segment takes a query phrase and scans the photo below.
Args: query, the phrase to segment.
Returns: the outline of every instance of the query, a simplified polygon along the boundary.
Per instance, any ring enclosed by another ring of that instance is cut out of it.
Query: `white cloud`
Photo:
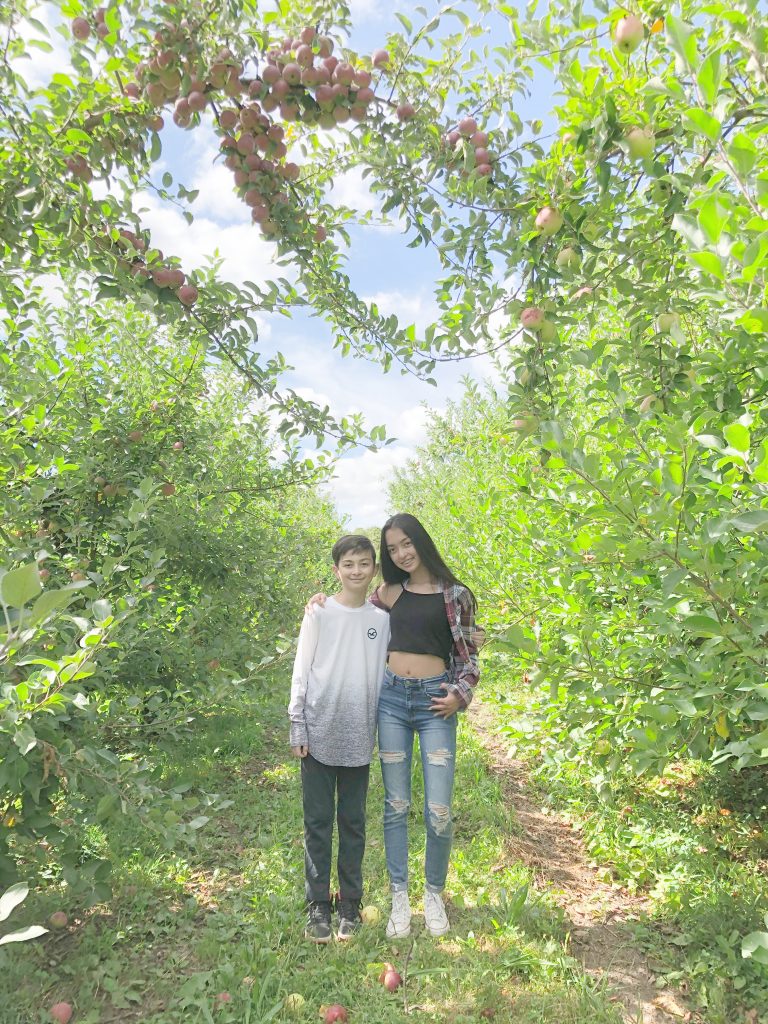
[[[48,85],[54,73],[72,74],[73,70],[70,60],[70,43],[56,28],[56,24],[61,24],[61,19],[55,6],[49,3],[33,7],[29,12],[29,17],[34,19],[44,26],[48,34],[42,33],[26,19],[19,21],[18,34],[28,47],[30,40],[40,39],[53,47],[49,53],[35,47],[29,47],[28,51],[31,59],[19,58],[11,61],[12,70],[23,78],[29,88],[40,88]]]
[[[434,297],[423,292],[414,292],[409,294],[396,290],[390,291],[381,291],[363,297],[364,301],[370,303],[375,303],[381,313],[385,315],[396,315],[402,327],[413,323],[418,333],[422,331],[439,317],[440,311]]]
[[[376,452],[368,451],[342,459],[336,465],[335,478],[329,486],[329,491],[340,512],[349,518],[351,528],[381,525],[388,516],[387,485],[395,469],[405,466],[408,460],[414,457],[415,451],[412,447],[394,445]]]
[[[142,226],[150,230],[153,243],[168,255],[180,256],[185,271],[202,266],[208,257],[218,252],[223,259],[222,277],[238,285],[249,279],[258,283],[263,279],[278,276],[278,270],[274,263],[276,250],[274,244],[261,238],[257,229],[249,221],[246,207],[242,205],[243,215],[241,223],[220,224],[203,215],[198,217],[189,225],[179,210],[166,203],[162,203],[153,195],[145,192],[136,197],[136,207]],[[279,268],[279,276],[291,277],[290,268]]]

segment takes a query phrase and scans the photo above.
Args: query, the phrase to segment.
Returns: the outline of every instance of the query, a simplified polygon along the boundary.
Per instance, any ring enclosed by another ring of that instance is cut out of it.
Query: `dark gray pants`
[[[365,847],[366,805],[370,765],[355,767],[331,766],[320,763],[309,754],[301,760],[305,849],[305,888],[307,900],[311,902],[329,900],[333,826],[336,817],[338,833],[337,871],[341,898],[356,900],[362,899],[362,864]]]

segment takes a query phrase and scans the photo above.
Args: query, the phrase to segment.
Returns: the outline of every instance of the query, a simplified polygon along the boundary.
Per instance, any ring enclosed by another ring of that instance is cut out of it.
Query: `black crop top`
[[[431,594],[420,594],[404,589],[390,609],[390,639],[387,651],[433,655],[442,659],[446,666],[449,664],[453,641],[447,617],[443,593]]]

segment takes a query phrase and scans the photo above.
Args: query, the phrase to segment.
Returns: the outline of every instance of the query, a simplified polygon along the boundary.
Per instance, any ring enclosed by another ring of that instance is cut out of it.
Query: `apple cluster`
[[[88,39],[92,30],[102,40],[109,34],[110,30],[105,22],[106,10],[104,7],[99,7],[94,13],[93,23],[86,18],[82,16],[75,17],[72,21],[70,26],[73,37],[82,42]]]
[[[225,156],[225,165],[233,172],[237,193],[251,209],[252,219],[268,238],[281,232],[291,234],[303,228],[287,192],[288,185],[300,177],[298,164],[286,160],[285,129],[271,116],[277,112],[283,122],[300,122],[330,129],[351,120],[359,122],[365,119],[370,105],[375,99],[371,72],[333,56],[334,43],[329,37],[318,35],[313,27],[307,25],[296,38],[287,38],[267,52],[264,63],[256,77],[246,80],[247,99],[218,113],[218,120],[223,136],[220,144]],[[389,64],[389,54],[381,49],[372,55],[373,69],[382,69]],[[313,238],[321,243],[327,236],[326,228],[321,224],[314,226]]]
[[[487,177],[492,174],[495,155],[488,149],[489,137],[485,131],[480,130],[476,120],[472,117],[465,117],[460,121],[455,129],[447,133],[445,140],[446,145],[457,155],[462,151],[467,143],[474,149],[474,173],[482,177]]]
[[[185,273],[178,267],[168,265],[164,260],[163,253],[158,250],[148,250],[146,241],[142,236],[126,228],[120,228],[117,243],[120,253],[118,258],[121,265],[134,276],[153,283],[157,289],[168,289],[174,292],[179,301],[186,306],[193,306],[199,297],[198,287],[188,281]]]

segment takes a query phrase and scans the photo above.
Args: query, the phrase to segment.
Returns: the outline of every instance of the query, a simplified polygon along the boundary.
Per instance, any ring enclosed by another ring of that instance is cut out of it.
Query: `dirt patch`
[[[595,869],[591,867],[578,833],[571,824],[537,802],[528,785],[525,765],[508,757],[508,747],[498,735],[492,709],[476,696],[469,710],[469,720],[490,757],[492,770],[500,780],[506,799],[514,810],[521,827],[521,835],[510,836],[509,845],[514,854],[533,871],[538,887],[548,891],[572,924],[567,951],[582,963],[587,973],[606,985],[613,999],[621,1005],[625,1020],[638,1024],[677,1024],[698,1019],[682,1002],[680,994],[671,989],[655,987],[653,965],[635,943],[627,922],[648,910],[648,899],[601,881]]]

